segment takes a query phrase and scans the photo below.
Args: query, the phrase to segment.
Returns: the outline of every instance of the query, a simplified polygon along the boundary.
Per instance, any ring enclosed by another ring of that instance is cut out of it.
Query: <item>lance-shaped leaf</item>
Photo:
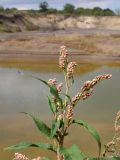
[[[88,131],[94,138],[97,142],[99,149],[99,155],[100,157],[101,149],[101,142],[100,137],[96,130],[91,126],[84,121],[80,120],[73,120],[72,124],[73,123],[75,123],[80,125],[87,129]]]
[[[41,79],[41,78],[31,75],[26,74],[28,75],[25,76],[30,77],[31,77],[44,83],[45,85],[49,86],[49,85],[46,81]]]
[[[51,135],[52,139],[56,134],[56,133],[60,126],[60,121],[54,121],[52,122]]]
[[[50,137],[51,129],[42,121],[37,117],[31,114],[30,114],[23,112],[21,112],[28,115],[32,118],[36,125],[39,131],[49,137]]]
[[[49,106],[51,111],[54,113],[56,112],[56,107],[54,103],[52,103],[51,99],[48,97]]]
[[[45,149],[47,149],[55,152],[55,150],[54,150],[52,145],[47,143],[34,143],[27,141],[26,142],[22,142],[18,144],[10,146],[10,147],[5,148],[5,150],[15,150],[22,149],[30,147],[35,147]]]
[[[60,97],[57,89],[56,86],[52,85],[51,85],[44,80],[42,80],[42,79],[32,75],[26,75],[28,76],[38,80],[42,82],[50,88],[50,92],[61,104],[63,107],[63,103],[61,98]]]
[[[60,98],[59,95],[57,88],[53,85],[51,85],[44,80],[42,80],[42,79],[32,75],[26,75],[40,81],[46,85],[50,88],[50,93],[55,96],[55,97],[59,99]]]
[[[50,93],[58,99],[60,99],[59,94],[57,88],[53,85],[48,86],[50,87]]]
[[[86,157],[84,155],[79,149],[76,145],[73,145],[73,146],[67,149],[65,148],[61,148],[60,151],[61,154],[64,155],[64,159],[67,160],[82,160]]]

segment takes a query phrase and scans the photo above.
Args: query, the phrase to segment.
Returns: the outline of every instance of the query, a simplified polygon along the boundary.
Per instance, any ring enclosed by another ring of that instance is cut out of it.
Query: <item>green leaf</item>
[[[50,98],[48,97],[49,106],[51,111],[54,113],[56,112],[56,107],[54,103],[52,103]]]
[[[84,121],[80,120],[73,120],[72,124],[73,123],[75,123],[80,125],[87,129],[88,131],[94,138],[97,142],[99,149],[99,155],[100,157],[101,149],[101,142],[100,137],[96,130],[91,126]]]
[[[57,88],[53,85],[51,86],[50,84],[49,88],[50,86],[50,93],[58,99],[59,99],[59,96]]]
[[[50,88],[50,93],[56,97],[59,98],[59,96],[57,88],[53,85],[48,84],[45,80],[42,80],[42,79],[35,76],[29,75],[30,77],[34,77],[33,78],[38,80],[42,82]]]
[[[65,148],[60,149],[60,152],[63,156],[64,154],[65,160],[82,160],[86,157],[84,155],[79,149],[76,145],[73,145],[73,146],[67,149]]]
[[[32,142],[26,141],[24,142],[22,142],[18,144],[10,146],[10,147],[5,148],[5,150],[10,150],[19,149],[23,149],[29,147],[30,147],[31,143]]]
[[[21,113],[27,114],[32,118],[36,125],[39,131],[46,135],[46,136],[50,137],[51,129],[42,121],[37,117],[31,114],[26,113],[24,112]]]
[[[60,121],[55,122],[57,121],[53,121],[52,123],[51,134],[52,139],[56,134],[56,133],[60,126]]]
[[[26,75],[33,78],[42,82],[50,88],[50,93],[58,99],[60,100],[59,94],[57,88],[53,85],[48,84],[45,80],[42,80],[42,79],[32,75]]]
[[[52,85],[53,86],[49,86],[50,88],[50,92],[57,100],[58,101],[60,102],[61,106],[62,107],[63,107],[63,103],[61,97],[59,95],[58,91],[56,87]]]
[[[34,143],[27,141],[26,142],[22,142],[18,144],[10,146],[10,147],[5,148],[5,150],[15,150],[22,149],[30,147],[35,147],[45,149],[47,149],[55,152],[52,145],[51,144],[43,143]]]
[[[42,79],[32,75],[26,75],[27,77],[31,77],[44,83],[45,85],[50,86],[45,80],[42,80]]]

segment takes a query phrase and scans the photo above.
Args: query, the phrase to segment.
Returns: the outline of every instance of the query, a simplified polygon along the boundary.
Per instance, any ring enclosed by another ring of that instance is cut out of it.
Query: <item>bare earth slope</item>
[[[78,16],[67,16],[60,14],[54,15],[56,14],[39,14],[36,16],[30,16],[26,14],[0,14],[0,32],[18,32],[32,30],[57,30],[73,28],[80,29],[85,28],[107,29],[119,30],[120,28],[120,17],[115,16],[109,17],[110,16],[102,17],[96,17]]]

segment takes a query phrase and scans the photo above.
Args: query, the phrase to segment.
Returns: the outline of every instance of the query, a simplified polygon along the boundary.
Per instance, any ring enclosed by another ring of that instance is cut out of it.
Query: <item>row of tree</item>
[[[18,11],[17,8],[5,8],[2,6],[0,6],[0,13],[4,13],[2,12],[9,13],[10,12],[14,13]]]
[[[80,16],[78,15],[87,16],[109,16],[120,15],[120,11],[119,9],[115,10],[117,11],[115,12],[108,8],[107,9],[103,9],[99,7],[94,7],[93,9],[87,8],[83,8],[81,7],[77,8],[76,9],[74,5],[69,3],[65,4],[65,5],[62,10],[58,10],[53,8],[49,8],[49,6],[48,2],[44,1],[40,3],[39,6],[39,10],[30,10],[27,12],[32,13],[34,14],[39,12],[48,13],[54,13],[69,14],[76,15]],[[0,7],[0,12],[10,12],[14,13],[18,11],[16,8],[6,8],[6,9],[1,6]]]
[[[114,16],[115,14],[113,11],[108,8],[107,9],[103,9],[99,7],[95,7],[92,9],[88,8],[84,8],[80,7],[81,8],[75,8],[75,7],[74,5],[69,3],[65,4],[66,5],[62,8],[64,9],[59,11],[56,9],[50,8],[49,9],[48,4],[45,0],[43,3],[42,1],[39,5],[40,11],[43,12],[49,12],[49,13],[51,12],[56,13],[58,12],[66,14],[73,14],[78,15],[93,16]]]

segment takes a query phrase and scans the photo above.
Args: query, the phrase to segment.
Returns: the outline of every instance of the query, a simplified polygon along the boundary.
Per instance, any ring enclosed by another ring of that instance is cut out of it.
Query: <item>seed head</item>
[[[109,141],[111,142],[108,142],[106,146],[109,147],[116,144],[115,143],[114,141]]]
[[[60,48],[60,52],[59,63],[59,67],[64,70],[66,67],[68,63],[68,59],[67,58],[68,52],[66,48],[66,46],[61,46]]]
[[[70,80],[73,76],[73,74],[75,66],[77,66],[77,63],[75,62],[69,62],[67,66],[67,76]]]
[[[113,76],[110,74],[102,74],[104,75],[99,75],[95,77],[95,78],[90,81],[86,81],[83,85],[81,89],[84,91],[87,91],[94,87],[99,81],[111,78]]]
[[[67,113],[66,118],[70,120],[72,119],[73,115],[74,114],[72,105],[68,105],[68,109]]]
[[[29,160],[26,156],[21,154],[22,153],[15,153],[14,155],[14,159],[12,160]]]
[[[85,100],[89,97],[90,97],[93,92],[92,91],[90,92],[86,92],[83,94],[82,95],[82,99]]]
[[[59,93],[61,92],[63,87],[63,83],[61,83],[57,85],[57,89]]]
[[[78,92],[72,99],[72,103],[73,105],[78,101],[80,100],[80,93]]]
[[[49,79],[48,82],[49,85],[54,85],[55,87],[57,83],[56,78],[52,78],[54,79]]]

